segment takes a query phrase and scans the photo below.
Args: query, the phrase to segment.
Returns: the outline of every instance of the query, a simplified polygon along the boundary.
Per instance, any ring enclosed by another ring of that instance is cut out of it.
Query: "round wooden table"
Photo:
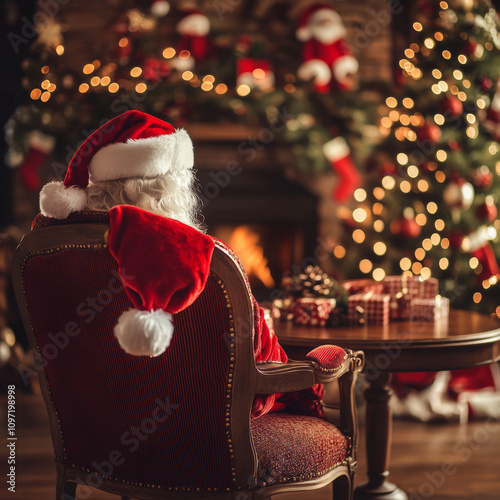
[[[432,322],[392,322],[386,326],[341,327],[331,328],[299,326],[289,322],[276,323],[275,330],[281,344],[291,359],[303,359],[309,350],[322,344],[334,344],[347,348],[364,351],[366,358],[364,373],[368,386],[364,393],[366,401],[366,441],[368,473],[368,482],[357,487],[354,496],[355,500],[375,499],[386,500],[407,500],[407,495],[395,485],[387,481],[392,429],[392,415],[388,404],[392,393],[389,387],[390,376],[392,372],[436,371],[468,368],[490,363],[500,360],[500,321],[475,312],[452,310],[448,319]]]

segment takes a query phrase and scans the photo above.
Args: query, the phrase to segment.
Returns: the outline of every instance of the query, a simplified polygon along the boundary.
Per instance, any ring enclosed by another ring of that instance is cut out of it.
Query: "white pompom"
[[[64,219],[74,212],[83,210],[87,205],[87,192],[77,186],[65,187],[63,182],[54,182],[47,183],[40,192],[40,209],[42,214],[47,217],[60,219]]]
[[[161,0],[155,0],[157,1],[153,1],[151,8],[151,12],[153,16],[158,17],[162,17],[166,15],[167,15],[170,10],[170,5],[167,1]]]
[[[136,309],[131,309],[121,314],[114,329],[114,333],[121,347],[129,354],[137,356],[148,356],[153,357],[158,356],[164,352],[170,344],[174,328],[172,320],[172,315],[160,309],[148,311],[140,311]]]

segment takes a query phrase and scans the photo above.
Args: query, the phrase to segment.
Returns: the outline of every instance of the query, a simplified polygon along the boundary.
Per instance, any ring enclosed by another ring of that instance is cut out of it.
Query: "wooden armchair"
[[[190,307],[174,316],[175,332],[170,346],[163,355],[153,358],[131,356],[122,351],[112,333],[119,314],[131,306],[104,240],[106,225],[88,223],[38,228],[24,238],[14,255],[13,276],[17,300],[35,354],[33,365],[39,372],[40,383],[49,415],[57,470],[57,500],[75,498],[77,483],[82,488],[97,488],[114,494],[141,499],[172,498],[201,498],[258,499],[284,492],[316,489],[334,481],[334,498],[350,499],[356,460],[356,414],[353,397],[353,383],[363,364],[363,355],[331,346],[312,354],[314,360],[255,366],[253,351],[253,315],[247,284],[238,265],[222,247],[215,247],[209,280],[202,294]],[[320,419],[274,412],[253,420],[250,416],[254,395],[300,390],[316,383],[339,381],[341,405],[339,429]]]

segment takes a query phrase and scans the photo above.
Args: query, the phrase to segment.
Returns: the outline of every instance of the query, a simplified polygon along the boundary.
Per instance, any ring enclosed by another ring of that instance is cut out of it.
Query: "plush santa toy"
[[[315,88],[318,92],[328,92],[331,88],[348,89],[353,86],[352,75],[358,71],[358,64],[344,40],[346,32],[340,16],[332,7],[326,4],[313,4],[305,9],[301,14],[296,35],[299,41],[305,42],[302,55],[303,61],[298,70],[298,77],[303,80],[313,80]]]
[[[210,23],[208,18],[200,12],[196,10],[187,10],[177,25],[176,30],[181,36],[177,49],[178,56],[172,60],[173,66],[179,71],[185,71],[194,69],[195,63],[202,61],[208,58],[212,55],[213,49],[209,36],[210,28]]]

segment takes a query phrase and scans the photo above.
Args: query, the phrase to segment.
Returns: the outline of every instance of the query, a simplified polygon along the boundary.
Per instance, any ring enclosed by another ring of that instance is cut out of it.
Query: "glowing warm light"
[[[421,23],[417,22],[416,21],[413,25],[414,30],[418,32],[422,31],[423,27]]]
[[[427,217],[425,214],[421,213],[417,215],[416,214],[415,221],[416,221],[418,225],[423,226],[427,223]]]
[[[423,266],[420,262],[414,262],[412,266],[412,272],[417,275],[420,274],[421,270],[422,270]]]
[[[441,247],[444,249],[448,249],[450,244],[448,238],[443,238],[441,241]]]
[[[123,37],[119,40],[118,45],[122,48],[123,48],[127,46],[129,42],[129,39],[127,37]]]
[[[411,178],[416,178],[419,174],[419,168],[414,165],[410,165],[407,170],[408,176]]]
[[[438,41],[443,41],[444,37],[444,36],[441,32],[437,32],[434,34],[434,38]]]
[[[409,181],[403,180],[400,185],[400,190],[404,193],[409,193],[411,190],[411,184]]]
[[[108,86],[110,84],[111,80],[109,76],[105,76],[101,78],[101,85],[104,86]]]
[[[83,73],[86,74],[90,74],[94,71],[95,67],[92,64],[88,63],[90,64],[86,64],[83,68]]]
[[[367,197],[367,194],[365,190],[360,188],[354,192],[354,197],[356,201],[360,202],[364,201]]]
[[[120,88],[118,84],[115,81],[108,86],[108,91],[111,93],[116,93],[119,89]]]
[[[440,243],[441,239],[441,236],[437,233],[433,233],[430,239],[432,244],[436,246]]]
[[[171,47],[168,47],[163,50],[162,54],[165,59],[170,59],[174,57],[176,53],[175,49]]]
[[[43,66],[41,69],[41,73],[43,74],[47,74],[49,71],[49,66],[45,65],[47,66]]]
[[[392,121],[389,117],[384,117],[382,118],[381,119],[381,125],[384,127],[389,128],[391,127],[393,122]]]
[[[82,83],[79,87],[79,91],[80,93],[84,93],[88,91],[89,89],[89,85],[86,83]]]
[[[410,123],[410,117],[408,115],[404,114],[403,113],[400,117],[400,121],[402,125],[408,126]]]
[[[393,110],[389,113],[389,117],[392,121],[396,122],[395,121],[399,120],[399,116],[400,116],[399,112],[395,110]]]
[[[448,50],[444,50],[442,53],[443,58],[449,60],[451,58],[451,54]]]
[[[289,83],[284,86],[284,90],[288,93],[294,93],[296,89],[296,88],[293,84]]]
[[[439,79],[443,76],[442,75],[441,71],[437,69],[433,69],[432,74],[432,75],[435,79]]]
[[[185,60],[190,58],[191,56],[191,55],[190,51],[186,50],[182,50],[179,54],[179,59],[181,59]]]
[[[383,188],[379,187],[375,187],[373,191],[373,193],[374,197],[378,200],[382,200],[384,198],[385,194],[385,192]]]
[[[333,251],[334,256],[339,259],[342,259],[346,254],[346,250],[343,246],[339,245],[336,245]]]
[[[467,62],[467,57],[465,55],[461,54],[458,57],[458,59],[459,63],[464,64],[468,63]]]
[[[203,78],[203,82],[212,83],[212,85],[215,81],[215,77],[212,75],[205,75]]]
[[[469,267],[470,265],[471,269],[475,269],[477,268],[479,264],[479,260],[475,257],[472,257],[469,261]]]
[[[191,71],[184,71],[181,76],[183,80],[188,81],[192,79],[194,75]]]
[[[448,5],[447,2],[443,1],[441,1],[440,4],[441,9],[445,10],[448,9]]]
[[[236,90],[238,95],[243,96],[245,96],[249,94],[251,89],[250,88],[250,87],[244,84],[239,86],[238,86]]]
[[[35,100],[39,99],[42,93],[42,92],[40,89],[36,88],[31,91],[30,96],[33,100]]]
[[[436,181],[440,183],[443,183],[446,179],[446,175],[441,171],[437,171],[435,174]]]
[[[360,230],[361,229],[358,229],[354,230],[352,235],[353,241],[357,243],[361,243],[364,242],[366,236],[365,235],[364,231]]]
[[[491,42],[486,42],[485,44],[485,48],[489,51],[493,50],[493,44],[492,46]]]
[[[381,281],[385,278],[386,274],[384,270],[381,268],[377,268],[373,270],[372,276],[375,281]]]
[[[64,54],[64,50],[65,50],[63,45],[58,45],[55,50],[57,54],[58,55],[60,56]]]
[[[492,142],[488,147],[488,151],[491,156],[496,155],[500,149],[499,148],[498,144]]]
[[[94,76],[93,78],[92,76],[91,82],[90,80],[91,85],[95,87],[95,86],[99,85],[100,81],[100,78],[98,76]]]
[[[426,251],[430,251],[433,246],[432,242],[431,242],[430,238],[425,238],[422,243],[422,248]]]
[[[394,178],[390,176],[384,176],[382,180],[382,186],[387,190],[391,190],[395,187],[396,183],[396,182]]]
[[[397,100],[393,97],[388,97],[386,100],[386,105],[390,108],[395,108],[398,104]]]
[[[404,52],[405,55],[410,59],[414,57],[415,56],[415,52],[410,48],[407,48]]]
[[[440,126],[444,124],[445,123],[445,119],[443,115],[441,114],[437,114],[434,116],[434,120],[436,124]]]
[[[466,96],[465,92],[461,91],[457,94],[458,99],[462,101],[463,102],[465,102],[467,99],[467,94]]]
[[[220,83],[222,84],[218,84],[215,88],[215,91],[216,93],[221,95],[226,93],[228,89],[227,85]]]
[[[264,70],[260,68],[257,68],[252,71],[252,76],[257,79],[261,79],[265,78],[266,74]]]
[[[446,161],[447,157],[447,153],[443,150],[438,150],[436,153],[436,157],[438,161],[442,162]]]
[[[366,274],[370,273],[373,267],[373,265],[371,261],[367,259],[364,259],[360,261],[359,266],[360,271]]]
[[[441,231],[444,230],[445,226],[445,222],[441,219],[437,219],[435,222],[435,227],[437,231]]]
[[[382,220],[378,219],[379,220],[375,220],[373,226],[374,230],[379,233],[383,231],[385,226],[384,222]]]
[[[448,85],[445,81],[441,80],[438,84],[439,87],[442,92],[446,92],[448,89]]]
[[[147,90],[147,86],[146,84],[141,82],[142,83],[138,83],[135,87],[135,91],[140,94],[145,92]]]
[[[428,182],[424,179],[420,179],[417,184],[417,188],[422,192],[427,192],[429,188],[429,186]]]
[[[45,90],[47,90],[50,84],[50,81],[48,80],[44,80],[41,84],[41,88]]]
[[[429,202],[426,207],[428,212],[431,214],[435,214],[437,211],[438,207],[436,203],[434,202]]]
[[[473,296],[473,300],[476,304],[481,302],[482,298],[482,294],[479,292],[475,292]]]
[[[387,250],[387,248],[386,244],[380,241],[378,242],[376,242],[373,247],[373,250],[375,254],[381,256],[385,254]]]
[[[414,104],[414,102],[410,97],[409,99],[408,97],[403,99],[403,106],[409,109],[413,108]]]
[[[449,264],[449,262],[447,258],[441,258],[439,261],[439,267],[441,270],[445,270],[448,268]]]
[[[416,80],[420,79],[421,78],[423,74],[421,70],[418,68],[414,68],[411,72],[411,76]]]
[[[204,91],[209,91],[213,89],[213,84],[209,82],[203,82],[201,85],[201,89]]]
[[[476,103],[478,107],[478,108],[483,109],[486,107],[486,103],[483,99],[479,98]]]
[[[407,155],[403,153],[399,153],[397,156],[397,160],[400,165],[406,165],[408,162],[408,157]]]
[[[42,102],[46,102],[50,99],[51,95],[50,92],[46,91],[42,93],[40,99]]]
[[[142,69],[139,67],[135,67],[130,70],[130,76],[135,78],[139,77],[142,73]]]
[[[364,222],[367,218],[367,213],[365,209],[361,208],[358,208],[353,211],[353,218],[356,222],[360,223]]]
[[[382,204],[377,202],[373,205],[372,210],[375,215],[381,215],[383,211],[383,206]]]
[[[430,49],[434,48],[435,45],[435,41],[433,39],[429,38],[426,38],[424,42],[425,48],[426,46],[429,50]]]
[[[400,260],[400,268],[404,271],[409,271],[411,268],[412,263],[410,259],[407,257],[405,257]]]

